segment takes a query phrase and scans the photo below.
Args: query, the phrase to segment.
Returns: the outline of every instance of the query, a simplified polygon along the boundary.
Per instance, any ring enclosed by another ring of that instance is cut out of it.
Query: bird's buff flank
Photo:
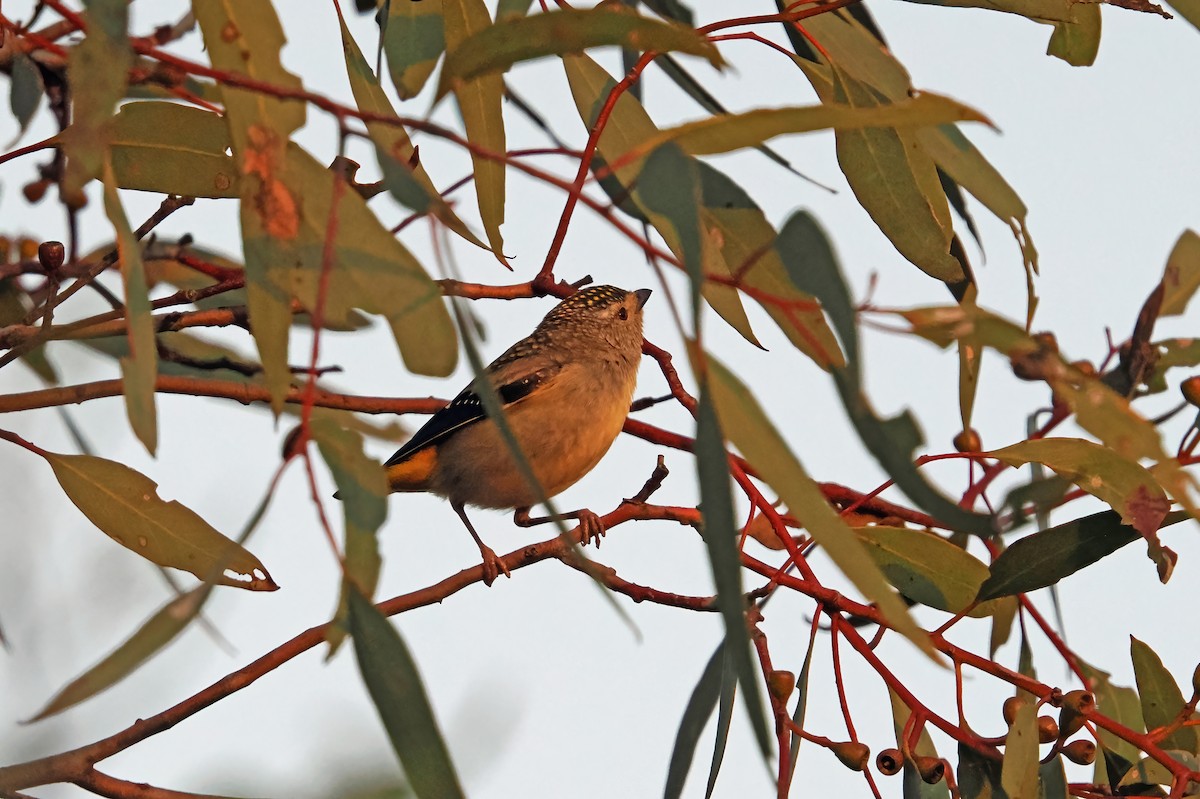
[[[634,392],[642,345],[642,309],[651,292],[647,289],[629,292],[609,285],[584,288],[553,308],[530,335],[515,344],[486,368],[486,376],[500,398],[507,422],[547,497],[553,497],[579,480],[599,462],[621,430]],[[386,463],[391,492],[428,491],[448,499],[476,542],[483,557],[484,579],[489,586],[506,567],[480,538],[465,513],[465,506],[516,510],[514,521],[524,525],[536,522],[527,515],[540,493],[526,481],[498,426],[488,416],[476,391],[470,386],[429,419]],[[584,510],[566,515],[580,520],[589,536],[601,534],[597,517]]]

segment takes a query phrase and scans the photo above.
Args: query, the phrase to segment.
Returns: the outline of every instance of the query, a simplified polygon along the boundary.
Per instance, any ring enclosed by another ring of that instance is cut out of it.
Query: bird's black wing
[[[446,406],[437,412],[385,463],[385,467],[401,463],[416,453],[440,442],[456,432],[488,417],[483,403],[473,388],[467,387]],[[557,368],[544,368],[522,376],[496,388],[503,406],[507,407],[529,395],[535,388],[544,383],[556,372]]]

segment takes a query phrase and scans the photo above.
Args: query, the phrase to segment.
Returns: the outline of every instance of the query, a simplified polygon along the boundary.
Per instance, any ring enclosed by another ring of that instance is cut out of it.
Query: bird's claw
[[[491,586],[501,573],[511,579],[511,574],[509,569],[502,559],[498,557],[494,551],[489,547],[485,546],[481,546],[480,550],[482,555],[483,581],[486,586]]]
[[[581,536],[581,545],[588,546],[594,538],[596,547],[599,548],[601,541],[607,531],[599,515],[589,510],[580,510],[578,519]]]

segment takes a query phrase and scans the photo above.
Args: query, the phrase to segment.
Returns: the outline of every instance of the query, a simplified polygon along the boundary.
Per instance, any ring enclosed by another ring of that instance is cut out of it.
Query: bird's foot
[[[589,510],[584,509],[578,512],[578,518],[581,535],[581,545],[588,546],[594,538],[596,547],[599,548],[602,539],[607,531],[599,515]]]
[[[491,586],[501,573],[511,579],[511,573],[504,561],[489,547],[485,545],[480,545],[480,551],[483,559],[482,563],[483,571],[483,581],[486,586]]]

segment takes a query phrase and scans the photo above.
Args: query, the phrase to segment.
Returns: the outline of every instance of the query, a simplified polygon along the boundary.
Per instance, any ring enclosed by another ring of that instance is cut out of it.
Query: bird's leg
[[[509,569],[493,550],[484,543],[474,528],[467,516],[463,505],[455,502],[452,506],[466,527],[479,548],[483,561],[484,584],[490,587],[501,572],[507,577],[512,578]]]
[[[529,515],[530,507],[515,509],[513,520],[515,524],[522,527],[530,527],[546,523],[570,519],[578,521],[581,532],[581,544],[587,546],[593,539],[598,549],[606,530],[599,515],[588,509],[582,509],[553,516],[532,517]]]

